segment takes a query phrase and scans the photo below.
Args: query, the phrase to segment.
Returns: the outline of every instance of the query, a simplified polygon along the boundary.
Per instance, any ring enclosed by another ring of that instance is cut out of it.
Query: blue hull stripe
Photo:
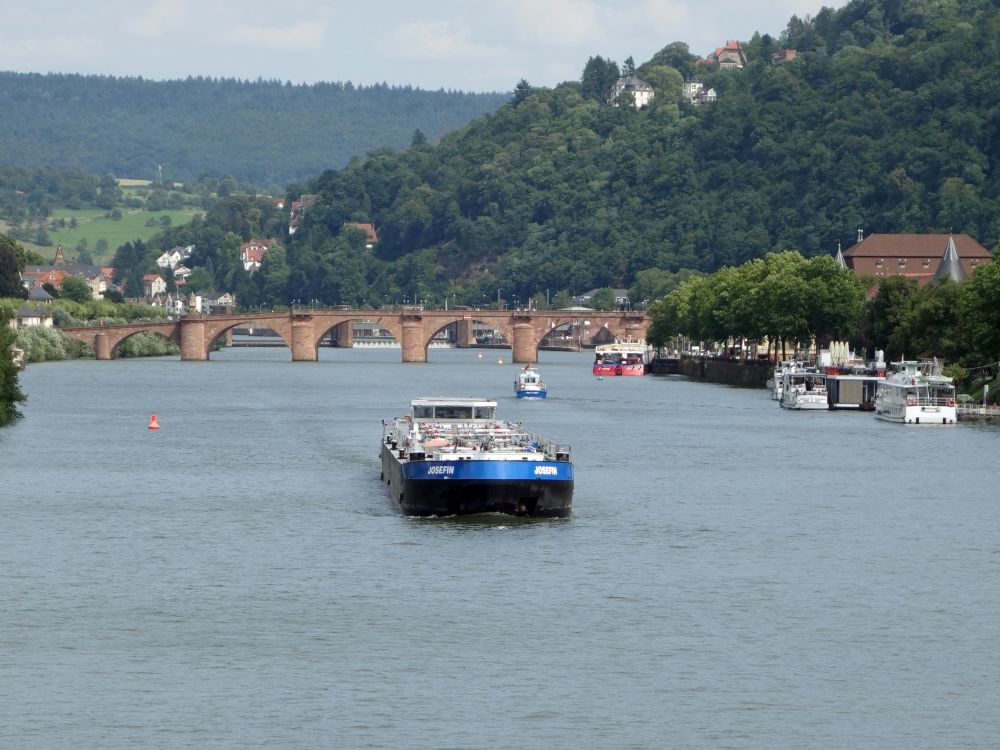
[[[532,461],[466,460],[464,461],[422,461],[406,462],[402,466],[403,477],[407,480],[433,480],[437,481],[460,480],[492,480],[505,481],[518,480],[541,481],[574,481],[573,464],[566,462]]]

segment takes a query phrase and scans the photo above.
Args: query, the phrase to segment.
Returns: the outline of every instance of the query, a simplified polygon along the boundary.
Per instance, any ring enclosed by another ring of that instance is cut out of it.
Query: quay
[[[990,405],[964,404],[960,403],[956,405],[957,412],[957,416],[960,421],[973,421],[1000,418],[1000,406],[994,405]]]

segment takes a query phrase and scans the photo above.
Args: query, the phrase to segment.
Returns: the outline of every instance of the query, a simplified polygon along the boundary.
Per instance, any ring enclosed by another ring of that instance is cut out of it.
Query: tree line
[[[798,252],[773,253],[708,275],[690,278],[651,306],[650,342],[659,347],[671,346],[679,335],[695,342],[767,341],[776,359],[788,346],[792,352],[813,343],[823,347],[833,340],[846,340],[871,360],[878,349],[890,360],[934,357],[959,366],[957,373],[1000,363],[1000,260],[981,265],[961,283],[946,279],[920,287],[916,279],[897,276],[863,280],[825,255],[807,260]]]
[[[340,168],[356,157],[380,147],[405,148],[418,128],[431,140],[457,129],[479,115],[494,110],[510,94],[423,90],[409,86],[361,85],[343,82],[300,85],[274,80],[247,80],[192,77],[182,80],[155,81],[138,77],[0,72],[0,89],[5,95],[0,114],[0,161],[30,167],[53,167],[152,180],[161,165],[164,179],[187,182],[206,172],[278,190],[291,181],[305,179],[327,168]]]

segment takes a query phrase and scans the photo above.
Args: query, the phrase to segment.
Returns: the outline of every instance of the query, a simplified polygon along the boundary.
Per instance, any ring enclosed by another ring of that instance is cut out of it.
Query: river
[[[669,377],[597,379],[589,374],[591,354],[541,352],[539,367],[551,391],[546,401],[516,401],[509,350],[431,350],[428,363],[403,365],[398,350],[322,348],[318,363],[290,363],[288,349],[232,349],[197,364],[173,358],[33,364],[21,374],[24,420],[0,432],[0,748],[449,748],[552,750],[588,748],[900,748],[992,748],[1000,746],[1000,514],[995,486],[1000,425],[911,427],[880,422],[868,413],[786,413],[762,390],[739,389]],[[498,398],[500,413],[573,448],[577,480],[572,518],[550,521],[415,519],[398,516],[378,478],[381,421],[404,412],[417,395],[480,395]],[[145,429],[155,411],[162,429]]]

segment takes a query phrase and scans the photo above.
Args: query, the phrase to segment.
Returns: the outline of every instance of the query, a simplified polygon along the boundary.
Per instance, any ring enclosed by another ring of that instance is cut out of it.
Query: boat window
[[[475,408],[475,419],[487,419],[491,420],[495,418],[495,408],[491,406],[480,406]]]
[[[472,406],[447,405],[445,406],[437,406],[435,410],[435,417],[442,420],[455,419],[472,419]]]
[[[433,407],[428,405],[415,405],[413,408],[413,418],[423,418],[428,419],[433,418]]]

